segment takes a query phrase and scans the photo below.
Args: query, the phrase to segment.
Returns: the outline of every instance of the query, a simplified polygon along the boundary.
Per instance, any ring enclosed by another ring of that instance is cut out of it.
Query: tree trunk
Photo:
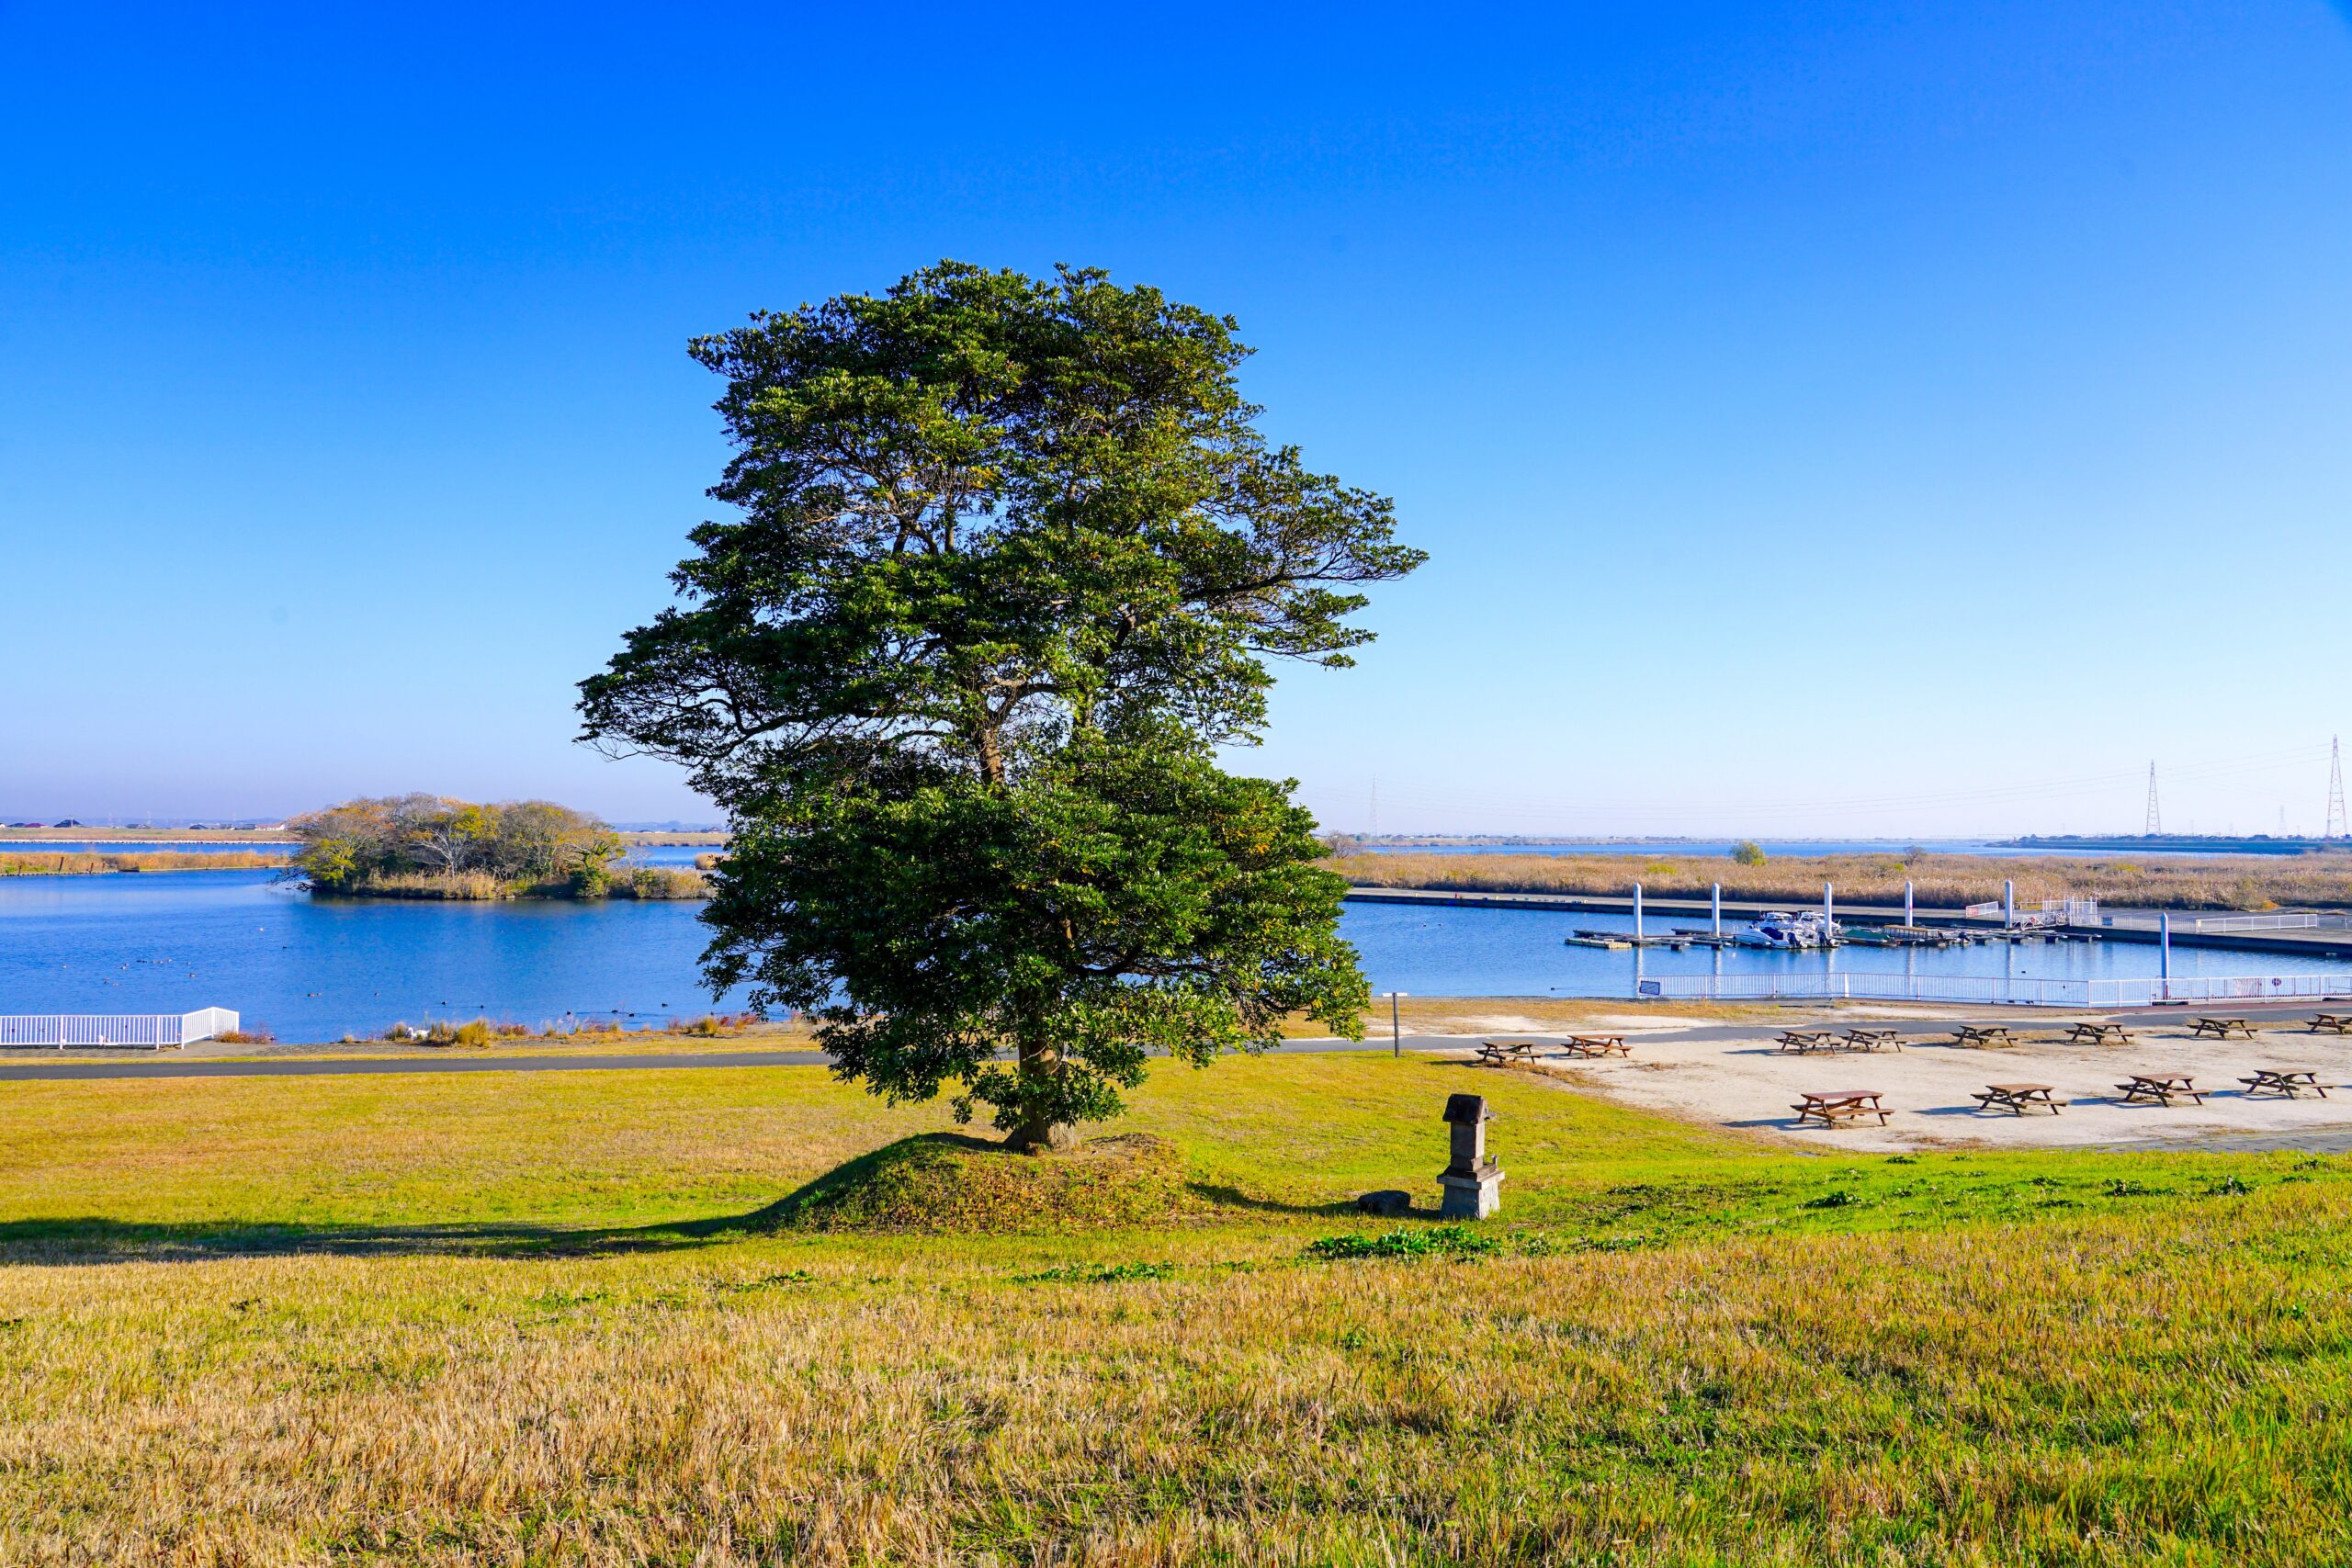
[[[1017,1043],[1017,1069],[1025,1088],[1034,1091],[1023,1096],[1023,1114],[1007,1134],[1007,1146],[1018,1152],[1065,1151],[1077,1147],[1081,1138],[1075,1123],[1053,1120],[1048,1106],[1055,1097],[1049,1081],[1059,1074],[1060,1059],[1057,1048],[1041,1039],[1023,1038]]]

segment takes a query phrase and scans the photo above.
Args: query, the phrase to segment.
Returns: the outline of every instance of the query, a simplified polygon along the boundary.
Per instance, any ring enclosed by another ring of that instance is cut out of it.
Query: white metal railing
[[[175,1047],[235,1031],[240,1018],[234,1010],[209,1007],[183,1014],[142,1015],[0,1015],[0,1046],[36,1046],[61,1049],[72,1047],[119,1047],[162,1049]]]
[[[2343,929],[2352,925],[2352,921],[2342,912],[2286,911],[2275,913],[2196,918],[2190,927],[2198,932],[2248,932],[2288,930]]]
[[[2342,911],[2280,911],[2268,913],[2197,916],[2184,913],[2174,916],[2171,926],[2178,933],[2257,933],[2265,931],[2352,929],[2352,915]],[[2109,928],[2150,931],[2160,930],[2164,922],[2159,913],[2107,914],[2095,923]]]
[[[2099,901],[2094,897],[2067,897],[2040,900],[2030,906],[2020,904],[2013,910],[1999,900],[1964,906],[1962,915],[1977,919],[2013,918],[2017,927],[2043,928],[2098,925],[2099,921]]]
[[[1920,976],[1887,974],[1854,973],[1804,976],[1769,975],[1655,976],[1636,981],[1638,997],[1687,1000],[1808,1000],[1849,999],[2066,1007],[2126,1007],[2166,1002],[2293,1000],[2352,998],[2352,973],[2259,976],[2100,979],[2046,979],[1959,976]]]

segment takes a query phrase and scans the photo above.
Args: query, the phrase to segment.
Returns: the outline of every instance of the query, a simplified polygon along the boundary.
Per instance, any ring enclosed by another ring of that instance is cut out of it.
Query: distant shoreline
[[[2185,853],[2295,855],[2352,852],[2352,840],[2298,837],[2156,834],[2104,836],[2065,835],[2032,835],[1994,841],[1996,848],[2016,849],[2026,855],[2052,850]]]
[[[39,829],[0,828],[0,844],[96,843],[117,844],[230,843],[263,848],[298,848],[300,841],[288,833],[248,830],[193,829],[177,832],[154,829]]]

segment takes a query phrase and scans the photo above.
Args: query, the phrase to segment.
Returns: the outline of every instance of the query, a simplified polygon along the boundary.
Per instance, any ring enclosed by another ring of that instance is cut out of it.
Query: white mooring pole
[[[1823,898],[1824,930],[1825,945],[1831,942],[1834,929],[1834,896],[1832,885],[1825,880]]]
[[[2015,891],[2013,879],[2005,879],[2004,889],[2004,930],[2013,928],[2015,923]]]
[[[1914,927],[1914,883],[1906,879],[1905,894],[1904,911],[1904,924],[1906,930]]]
[[[2169,912],[2160,914],[2160,1000],[2169,1000],[2169,982],[2171,971],[2170,946],[2171,921]]]
[[[1632,916],[1633,919],[1633,933],[1637,942],[1643,935],[1643,887],[1637,881],[1633,886]]]
[[[1713,933],[1719,940],[1722,935],[1721,886],[1719,882],[1713,886],[1711,897],[1711,908]]]

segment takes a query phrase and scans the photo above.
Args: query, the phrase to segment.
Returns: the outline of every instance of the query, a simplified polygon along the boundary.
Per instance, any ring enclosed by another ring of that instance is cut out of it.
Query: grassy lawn
[[[1162,1070],[1129,1123],[1181,1148],[1207,1208],[1163,1229],[968,1237],[820,1235],[758,1229],[749,1217],[850,1156],[948,1122],[938,1108],[886,1108],[810,1069],[7,1084],[0,1112],[0,1562],[708,1563],[766,1562],[2317,1562],[2352,1558],[2352,1164],[2334,1157],[2131,1154],[1814,1157],[1624,1110],[1527,1077],[1374,1055],[1325,1055]],[[1376,1185],[1433,1195],[1445,1093],[1487,1093],[1507,1180],[1502,1219],[1467,1234],[1354,1218],[1345,1201]],[[1315,1242],[1403,1233],[1435,1250],[1334,1261]]]

